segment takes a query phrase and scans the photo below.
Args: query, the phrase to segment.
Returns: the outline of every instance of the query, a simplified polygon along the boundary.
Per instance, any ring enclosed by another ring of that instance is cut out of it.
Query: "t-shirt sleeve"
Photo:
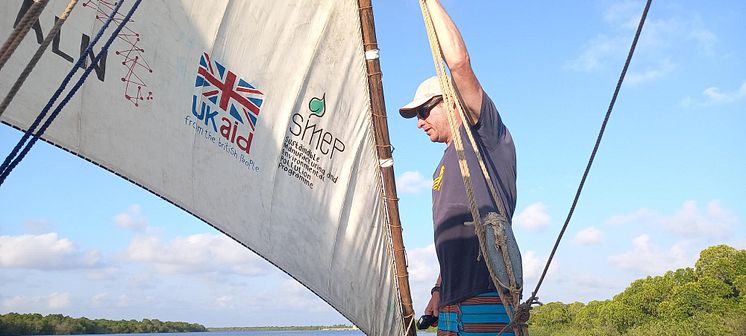
[[[506,135],[506,127],[503,123],[498,111],[493,102],[486,93],[483,92],[482,106],[479,118],[477,122],[473,127],[477,132],[478,136],[482,139],[484,144],[488,146],[494,145],[502,142]]]

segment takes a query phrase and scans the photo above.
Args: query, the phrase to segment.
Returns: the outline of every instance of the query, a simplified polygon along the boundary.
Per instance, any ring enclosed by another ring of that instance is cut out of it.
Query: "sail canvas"
[[[384,211],[382,206],[380,172],[372,131],[367,76],[356,1],[289,0],[267,1],[161,1],[144,1],[83,86],[44,135],[44,139],[145,188],[189,212],[248,247],[305,285],[369,335],[400,335],[402,327]],[[27,129],[113,8],[113,1],[91,0],[80,2],[1,120],[21,130]],[[0,92],[6,93],[53,24],[55,16],[67,3],[52,1],[3,70]],[[0,32],[7,37],[31,1],[5,2],[0,18]],[[126,2],[112,24],[120,24],[131,2]],[[90,64],[93,55],[83,55]]]

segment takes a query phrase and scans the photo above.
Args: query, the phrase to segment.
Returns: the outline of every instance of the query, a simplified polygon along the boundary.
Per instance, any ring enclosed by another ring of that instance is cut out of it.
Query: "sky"
[[[746,178],[742,172],[746,162],[746,48],[744,44],[746,3],[739,1],[696,2],[674,0],[653,2],[644,31],[575,214],[539,294],[540,301],[583,302],[608,299],[625,289],[631,281],[682,267],[692,267],[702,249],[719,243],[746,249]],[[154,195],[69,153],[40,142],[0,188],[0,313],[19,312],[59,313],[92,318],[181,320],[212,326],[307,325],[349,323],[336,311],[279,270],[199,220]],[[480,83],[497,106],[516,143],[518,163],[518,200],[513,227],[523,255],[526,296],[533,288],[565,218],[600,127],[645,2],[639,1],[508,2],[443,0],[444,5],[461,29]],[[398,118],[396,109],[410,100],[419,82],[435,73],[417,0],[374,1],[374,9],[401,211],[415,310],[420,315],[439,271],[433,245],[430,185],[444,146],[431,143],[414,121]],[[22,134],[4,124],[0,128],[0,151],[4,157]]]

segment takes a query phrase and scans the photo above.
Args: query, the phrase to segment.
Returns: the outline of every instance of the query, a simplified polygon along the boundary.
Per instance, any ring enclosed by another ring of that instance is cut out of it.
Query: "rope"
[[[9,92],[0,105],[0,117],[10,104],[42,56],[48,46],[58,34],[63,24],[79,0],[72,0],[61,14],[59,18],[55,23],[52,29],[45,39],[39,47],[12,87]]]
[[[25,156],[39,138],[51,124],[65,105],[70,100],[85,81],[90,73],[103,56],[137,9],[142,0],[136,0],[123,20],[111,35],[97,56],[85,70],[74,86],[44,123],[37,134],[34,134],[29,142],[18,155],[14,160],[12,156],[15,153],[11,153],[1,167],[0,186],[10,173]],[[43,110],[21,140],[13,151],[16,152],[31,135],[35,128],[64,88],[78,65],[76,64],[65,79]],[[120,8],[124,1],[119,1],[114,9],[94,39],[85,51],[77,62],[81,63],[101,36]],[[6,165],[12,158],[12,162]]]
[[[21,139],[6,158],[0,167],[0,185],[2,184],[9,173],[7,169],[11,166],[15,167],[18,153],[35,131],[46,115],[54,103],[59,97],[71,79],[82,65],[87,55],[92,51],[93,47],[98,41],[123,3],[123,1],[120,1],[109,16],[94,38],[70,70],[50,99],[32,124],[25,133]],[[90,68],[98,62],[98,58],[88,67]],[[38,135],[34,135],[34,138],[42,135],[43,131]],[[81,79],[77,81],[80,83]]]
[[[0,70],[4,66],[7,61],[17,48],[17,47],[31,28],[37,21],[42,12],[49,0],[35,0],[34,2],[26,12],[19,23],[16,26],[0,50]]]
[[[649,10],[652,0],[647,0],[646,4],[639,22],[636,32],[614,92],[598,135],[592,152],[571,206],[563,226],[555,243],[539,280],[531,296],[526,302],[534,302],[538,299],[537,294],[540,287],[541,286],[561,240],[572,216],[583,188],[590,169],[593,163],[606,127],[622,84],[629,66],[637,44]]]
[[[485,235],[487,231],[486,225],[493,226],[495,235],[500,236],[502,232],[502,224],[507,222],[506,212],[484,163],[478,147],[469,127],[464,127],[467,136],[474,151],[484,177],[500,214],[489,213],[485,221],[489,223],[483,225],[474,194],[470,172],[465,157],[463,144],[453,110],[457,110],[462,120],[467,120],[463,107],[455,89],[445,72],[445,67],[441,55],[441,48],[427,5],[424,0],[420,0],[420,4],[436,69],[444,99],[450,128],[452,133],[454,145],[458,157],[459,165],[469,204],[471,214],[474,221],[475,230],[479,238],[481,255],[487,255],[487,249]],[[510,320],[514,320],[511,304],[515,307],[520,301],[520,290],[517,285],[503,235],[496,242],[503,258],[510,283],[507,285],[501,282],[489,262],[485,262],[492,279]],[[509,300],[500,288],[506,288],[511,296]]]

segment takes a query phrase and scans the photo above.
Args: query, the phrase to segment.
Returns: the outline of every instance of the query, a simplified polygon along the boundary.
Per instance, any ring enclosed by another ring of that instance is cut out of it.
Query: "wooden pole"
[[[377,54],[378,49],[371,0],[358,0],[360,18],[365,52],[372,112],[372,118],[378,157],[381,162],[391,162],[392,154],[389,136],[383,90],[381,69]],[[398,199],[396,189],[394,169],[392,164],[381,164],[381,170],[386,210],[388,217],[393,247],[393,255],[396,268],[396,275],[398,282],[399,294],[403,315],[405,332],[407,336],[416,336],[416,329],[412,301],[410,292],[405,250],[402,237],[402,228],[399,214]]]

